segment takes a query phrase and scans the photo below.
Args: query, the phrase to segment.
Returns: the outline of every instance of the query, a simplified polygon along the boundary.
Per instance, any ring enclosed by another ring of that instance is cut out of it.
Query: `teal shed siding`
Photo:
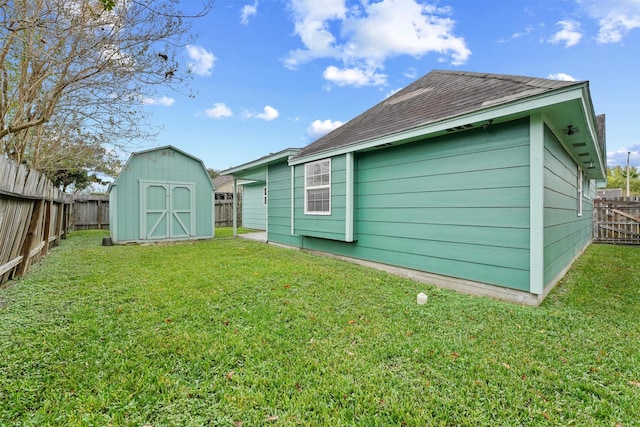
[[[583,180],[582,215],[578,217],[578,179],[579,175],[578,166],[553,134],[549,128],[545,127],[544,134],[544,272],[544,282],[545,286],[552,284],[592,240],[592,211],[595,186],[587,180]]]
[[[265,204],[264,195],[265,183],[259,183],[257,184],[247,184],[243,185],[242,222],[244,228],[259,230],[266,230],[267,226],[266,224],[267,208]]]
[[[332,211],[333,221],[326,221],[326,216],[306,220],[302,215],[302,176],[296,167],[296,231],[303,236],[303,246],[307,248],[470,280],[529,291],[529,119],[523,119],[494,126],[488,130],[472,130],[386,149],[356,154],[355,179],[354,243],[339,242],[344,225],[344,207],[343,174],[337,173],[332,195],[338,209]],[[333,160],[333,171],[341,172],[343,163]]]
[[[213,238],[213,185],[201,161],[173,147],[169,146],[137,153],[133,153],[110,188],[110,224],[112,239],[117,242],[191,238]],[[149,229],[160,216],[156,211],[164,209],[167,197],[171,197],[172,225],[159,224],[156,231],[158,237],[145,237],[145,231],[141,227],[146,224]],[[168,236],[168,227],[180,227],[179,221],[188,227],[187,233],[179,232],[174,236]],[[143,188],[143,184],[147,184],[147,192]],[[142,218],[145,214],[144,210],[148,214],[146,218]]]
[[[268,241],[291,246],[299,247],[301,241],[299,235],[293,235],[291,231],[292,216],[292,182],[291,173],[292,167],[288,166],[287,161],[283,159],[281,162],[269,165],[268,172]]]

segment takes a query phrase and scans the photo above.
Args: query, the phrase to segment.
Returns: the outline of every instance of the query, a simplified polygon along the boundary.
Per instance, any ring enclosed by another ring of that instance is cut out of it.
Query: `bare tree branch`
[[[202,0],[200,9],[194,14],[185,14],[178,9],[180,2],[176,0],[16,0],[0,2],[0,151],[19,161],[38,167],[49,168],[56,157],[51,151],[63,148],[69,152],[68,143],[76,143],[82,148],[81,140],[72,136],[76,134],[101,146],[126,147],[130,140],[148,138],[154,134],[144,123],[145,115],[141,106],[143,99],[154,97],[160,88],[182,91],[190,77],[189,69],[178,61],[180,51],[190,40],[188,20],[203,16],[212,9],[212,0]],[[41,138],[51,138],[59,143],[42,142]]]

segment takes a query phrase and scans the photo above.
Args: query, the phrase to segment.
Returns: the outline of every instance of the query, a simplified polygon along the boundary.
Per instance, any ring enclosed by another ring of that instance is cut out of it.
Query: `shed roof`
[[[137,156],[141,156],[147,153],[169,149],[173,150],[183,155],[188,157],[201,164],[203,171],[204,169],[205,174],[207,170],[202,160],[172,145],[167,145],[153,148],[139,151],[131,153],[131,154],[124,166],[122,167],[120,172],[113,182],[109,185],[108,192],[110,192],[112,187],[117,185],[120,175],[125,171],[126,171],[131,159]],[[213,189],[215,188],[211,179],[208,179]]]
[[[584,85],[586,82],[571,82],[529,77],[472,72],[435,70],[426,75],[298,152],[293,159],[308,157],[320,153],[347,147],[368,140],[405,131],[458,116],[475,112],[575,85]]]

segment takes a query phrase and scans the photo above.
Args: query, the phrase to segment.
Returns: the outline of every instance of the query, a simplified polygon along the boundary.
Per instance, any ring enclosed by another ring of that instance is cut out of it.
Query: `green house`
[[[164,146],[157,148],[133,153],[109,188],[109,209],[110,231],[113,242],[140,242],[212,238],[214,234],[214,187],[204,165],[201,160],[172,146]]]
[[[588,82],[571,82],[516,76],[454,71],[433,71],[301,150],[288,150],[224,171],[240,180],[249,179],[266,186],[267,241],[322,253],[384,269],[433,284],[465,292],[534,305],[539,304],[592,240],[592,201],[596,194],[596,180],[606,180],[605,159],[604,117],[594,114]]]

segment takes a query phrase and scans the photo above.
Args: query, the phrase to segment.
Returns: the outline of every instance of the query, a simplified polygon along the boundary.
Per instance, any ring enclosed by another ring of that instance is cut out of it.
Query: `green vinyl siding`
[[[331,159],[331,212],[329,215],[321,214],[304,214],[304,165],[295,166],[295,234],[306,236],[311,236],[337,240],[345,240],[346,214],[346,156],[342,155]]]
[[[268,241],[292,246],[296,247],[300,247],[300,237],[291,234],[291,169],[285,160],[278,163],[269,165],[268,174]]]
[[[267,208],[264,204],[264,192],[265,184],[263,183],[252,185],[248,184],[243,186],[242,215],[243,227],[258,230],[266,230],[266,220]]]
[[[545,168],[544,173],[544,280],[545,286],[552,284],[554,280],[590,242],[592,237],[592,213],[593,185],[584,187],[582,216],[578,216],[578,198],[577,186],[578,172],[576,164],[549,129],[545,127],[544,136],[544,142],[545,146],[544,159]]]
[[[297,224],[305,219],[296,215],[296,229],[304,230],[303,247],[470,280],[529,291],[529,120],[523,119],[493,126],[487,130],[475,129],[396,147],[356,154],[355,179],[354,244],[318,238],[323,234],[312,235],[305,230],[322,230],[324,234],[337,236],[341,229],[340,216],[333,223]],[[340,197],[337,192],[332,195],[332,202],[339,206]]]

